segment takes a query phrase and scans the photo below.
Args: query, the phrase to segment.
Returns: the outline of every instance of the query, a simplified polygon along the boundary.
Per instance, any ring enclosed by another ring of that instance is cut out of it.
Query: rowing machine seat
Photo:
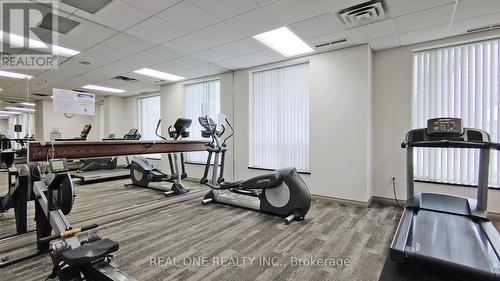
[[[83,245],[77,248],[62,252],[61,257],[64,262],[70,266],[80,266],[85,265],[104,257],[118,250],[120,245],[116,242],[107,238],[100,240]]]

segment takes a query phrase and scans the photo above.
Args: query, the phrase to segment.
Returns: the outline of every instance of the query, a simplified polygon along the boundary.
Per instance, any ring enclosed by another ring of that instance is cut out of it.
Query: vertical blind
[[[301,171],[309,171],[309,63],[285,67],[252,73],[250,100],[250,121],[249,140],[250,144],[249,163],[250,167],[273,169],[289,167],[294,167]]]
[[[412,128],[425,127],[427,119],[437,117],[455,117],[462,118],[465,127],[479,128],[488,132],[493,142],[500,142],[499,104],[500,48],[500,40],[496,39],[414,53],[413,62]],[[477,183],[477,175],[479,152],[474,150],[456,149],[430,149],[417,149],[416,154],[417,164],[415,173],[416,179],[449,183],[473,185]],[[497,151],[492,151],[490,162],[490,186],[500,187],[500,159]]]
[[[158,121],[161,117],[160,112],[161,105],[160,100],[160,96],[149,96],[151,97],[138,98],[138,117],[139,131],[142,136],[142,140],[157,140],[160,138],[155,134],[156,126]],[[159,159],[161,158],[160,154],[150,154],[146,157],[152,158]]]
[[[192,124],[190,128],[190,139],[195,140],[201,140],[205,139],[201,135],[202,128],[198,121],[198,117],[208,115],[215,121],[220,113],[220,80],[212,80],[203,82],[187,85],[185,89],[185,108],[186,116],[192,120]],[[207,160],[208,152],[191,152],[187,154],[187,162],[203,163]]]

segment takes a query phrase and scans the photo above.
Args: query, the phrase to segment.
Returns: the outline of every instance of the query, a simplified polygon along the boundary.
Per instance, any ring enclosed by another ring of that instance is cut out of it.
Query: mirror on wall
[[[18,204],[22,201],[20,196],[23,192],[27,193],[28,187],[20,184],[19,176],[19,172],[28,161],[27,153],[28,141],[35,139],[36,103],[29,98],[28,90],[30,86],[32,74],[31,71],[3,71],[4,75],[0,77],[0,149],[1,156],[0,163],[0,239],[28,233],[34,230],[34,206],[33,202],[25,202],[25,204]],[[16,212],[20,215],[16,218]]]

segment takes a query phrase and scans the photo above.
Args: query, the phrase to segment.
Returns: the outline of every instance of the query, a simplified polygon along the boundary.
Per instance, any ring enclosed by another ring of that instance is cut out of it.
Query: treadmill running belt
[[[409,239],[407,240],[406,251],[409,254],[426,258],[432,257],[434,261],[453,266],[458,265],[465,267],[472,271],[493,272],[494,265],[492,261],[498,266],[498,258],[480,225],[469,218],[462,216],[424,210],[420,210],[414,215]]]

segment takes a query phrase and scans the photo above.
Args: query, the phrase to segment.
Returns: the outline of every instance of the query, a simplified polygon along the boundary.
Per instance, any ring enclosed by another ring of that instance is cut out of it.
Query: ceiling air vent
[[[119,80],[127,82],[133,82],[138,81],[137,79],[125,76],[120,75],[115,77],[114,77],[111,79],[118,80]]]
[[[382,20],[386,18],[386,16],[381,0],[375,0],[367,2],[348,8],[344,9],[338,12],[338,14],[342,22],[349,28],[367,24]]]
[[[466,30],[466,33],[473,33],[485,31],[489,30],[498,29],[500,28],[500,23],[495,23],[497,24],[492,24],[480,27],[478,27]]]
[[[78,0],[62,0],[61,2],[92,14],[94,14],[97,12],[112,1],[113,0],[84,0],[86,1]]]
[[[44,97],[49,97],[52,95],[46,94],[36,93],[32,93],[31,96]]]
[[[334,47],[336,46],[334,45],[339,45],[343,43],[347,43],[347,40],[345,39],[340,39],[342,40],[338,40],[329,42],[321,43],[317,45],[314,46],[317,48]]]

